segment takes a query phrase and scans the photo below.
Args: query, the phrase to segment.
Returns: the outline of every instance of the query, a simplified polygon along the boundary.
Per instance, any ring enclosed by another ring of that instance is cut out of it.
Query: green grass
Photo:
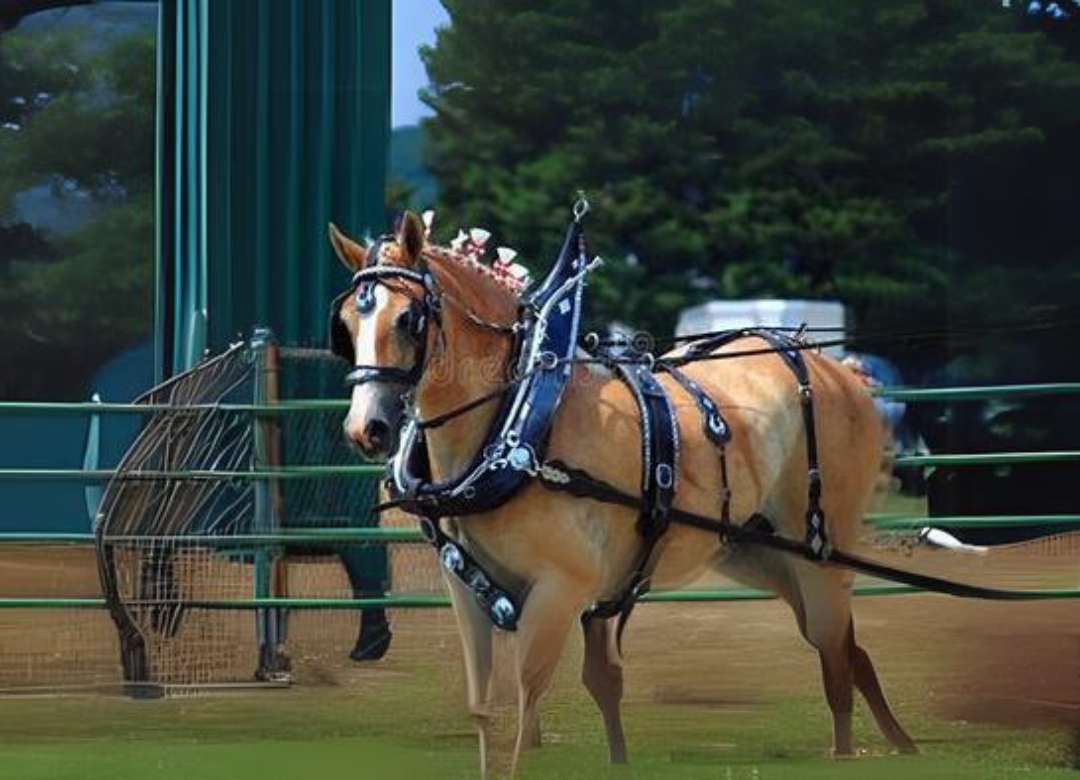
[[[476,741],[456,695],[438,675],[419,674],[396,682],[389,696],[387,690],[307,689],[181,700],[139,701],[99,697],[0,700],[0,778],[27,780],[245,780],[306,780],[310,778],[466,779],[476,777]],[[824,704],[816,697],[747,705],[734,710],[713,706],[631,702],[626,711],[632,763],[628,768],[609,768],[598,718],[586,696],[558,691],[545,709],[545,748],[527,756],[520,777],[524,780],[545,778],[635,780],[777,780],[935,778],[952,780],[1077,778],[1074,738],[1064,732],[1007,730],[916,716],[907,720],[924,751],[921,757],[890,756],[878,734],[860,711],[856,721],[857,744],[868,747],[870,753],[852,761],[836,762],[827,756],[828,730]],[[506,750],[512,718],[506,712],[497,734],[498,748]]]
[[[42,742],[0,749],[0,777],[27,780],[139,780],[152,777],[162,780],[237,780],[241,778],[264,778],[268,780],[308,780],[321,777],[410,779],[441,776],[442,757],[436,752],[385,745],[371,739],[349,738],[325,738],[281,741],[255,738],[224,742],[153,738],[149,740],[101,742],[97,740]]]

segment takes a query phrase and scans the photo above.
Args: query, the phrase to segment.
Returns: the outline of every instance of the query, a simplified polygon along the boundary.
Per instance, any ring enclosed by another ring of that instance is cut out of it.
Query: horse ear
[[[411,211],[406,211],[401,221],[398,233],[397,240],[405,255],[405,258],[410,265],[419,258],[424,246],[426,229],[421,219]]]
[[[333,223],[328,223],[329,240],[338,258],[351,272],[355,272],[365,267],[367,256],[367,250],[358,243],[347,236]]]

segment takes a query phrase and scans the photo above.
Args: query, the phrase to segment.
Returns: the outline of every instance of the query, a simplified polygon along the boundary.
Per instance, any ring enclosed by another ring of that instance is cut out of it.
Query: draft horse
[[[832,723],[834,755],[851,755],[853,687],[861,692],[886,739],[901,752],[916,752],[915,744],[891,712],[868,653],[854,639],[851,571],[754,541],[754,534],[801,540],[806,532],[808,500],[821,527],[818,541],[841,550],[852,542],[873,492],[886,433],[868,391],[852,372],[831,358],[765,332],[738,333],[661,356],[669,370],[652,372],[614,358],[590,360],[577,346],[576,325],[586,261],[576,219],[552,277],[527,298],[479,262],[428,242],[423,223],[406,213],[396,234],[364,247],[330,225],[333,250],[354,275],[352,284],[333,304],[331,318],[333,349],[352,363],[350,408],[344,423],[345,436],[369,457],[389,456],[402,503],[425,518],[421,523],[439,550],[462,642],[469,708],[478,729],[482,775],[487,773],[492,667],[492,624],[517,631],[518,729],[510,765],[513,775],[524,749],[540,745],[538,705],[578,617],[584,632],[583,682],[601,711],[612,763],[627,761],[620,709],[624,681],[619,634],[630,607],[647,584],[675,588],[713,567],[753,587],[771,590],[790,604],[803,637],[817,650]],[[667,444],[655,435],[667,415],[672,431]],[[549,418],[536,423],[527,416],[546,406]],[[566,327],[556,320],[560,313],[573,319]],[[539,385],[523,397],[522,385]]]

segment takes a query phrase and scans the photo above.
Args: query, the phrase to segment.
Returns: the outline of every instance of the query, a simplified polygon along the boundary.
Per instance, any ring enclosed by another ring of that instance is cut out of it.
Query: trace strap
[[[718,519],[672,508],[669,514],[670,521],[719,534],[723,538],[733,543],[755,544],[802,557],[819,564],[834,565],[919,588],[961,597],[1011,601],[1045,599],[1046,592],[992,588],[967,584],[897,568],[836,549],[832,550],[829,558],[824,562],[807,542],[788,538],[777,534],[767,517],[755,513],[742,525],[722,522]],[[572,468],[554,459],[542,465],[538,472],[538,478],[545,487],[575,496],[640,509],[642,499],[625,493],[616,487],[581,470]]]

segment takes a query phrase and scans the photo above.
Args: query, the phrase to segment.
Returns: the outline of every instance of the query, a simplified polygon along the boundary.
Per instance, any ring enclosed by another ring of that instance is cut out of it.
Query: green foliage
[[[423,53],[431,80],[428,161],[440,184],[442,225],[481,224],[537,262],[552,257],[575,190],[584,188],[597,207],[589,227],[594,248],[613,262],[592,282],[594,315],[670,333],[678,309],[709,297],[835,297],[847,303],[861,332],[923,331],[978,319],[988,312],[1025,319],[1062,315],[1064,300],[1080,291],[1066,261],[1080,251],[1075,215],[1058,210],[1077,198],[1080,164],[1075,138],[1080,112],[1080,62],[1047,34],[1011,13],[983,4],[894,0],[870,5],[832,1],[734,3],[726,0],[510,3],[446,0],[451,23]],[[949,354],[911,356],[892,347],[900,361],[925,372]],[[1039,285],[1014,284],[1041,264]],[[629,271],[620,258],[632,254],[640,265]]]
[[[0,131],[0,305],[6,314],[0,324],[0,346],[7,365],[0,381],[0,398],[78,398],[85,395],[85,383],[105,359],[148,336],[152,325],[153,254],[153,154],[155,89],[154,40],[150,34],[127,37],[94,49],[67,35],[9,34],[0,39],[0,104],[7,127]],[[17,193],[48,183],[56,203],[78,206],[89,214],[89,220],[74,228],[51,230],[27,223],[15,207]]]
[[[410,208],[416,211],[422,211],[434,205],[437,195],[437,189],[433,179],[422,163],[423,153],[423,134],[419,127],[410,126],[395,129],[391,134],[389,167],[388,204],[398,210]]]

